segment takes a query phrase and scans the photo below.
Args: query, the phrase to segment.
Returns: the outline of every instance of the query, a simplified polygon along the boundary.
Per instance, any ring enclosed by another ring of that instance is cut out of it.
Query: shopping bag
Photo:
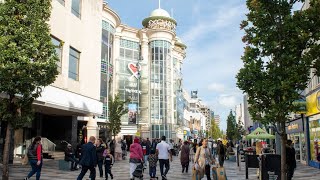
[[[24,157],[21,161],[22,165],[27,165],[29,160],[27,155],[24,155]]]
[[[192,168],[192,180],[201,180],[201,178],[200,171],[195,169],[196,168]]]
[[[224,167],[220,167],[216,169],[217,179],[218,180],[227,180],[226,173]]]
[[[219,167],[213,166],[212,169],[212,174],[213,180],[218,180],[217,172],[217,168]]]

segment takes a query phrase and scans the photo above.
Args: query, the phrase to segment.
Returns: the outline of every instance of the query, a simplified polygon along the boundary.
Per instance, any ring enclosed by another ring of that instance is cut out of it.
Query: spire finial
[[[161,9],[161,0],[158,0],[159,5],[159,9]]]

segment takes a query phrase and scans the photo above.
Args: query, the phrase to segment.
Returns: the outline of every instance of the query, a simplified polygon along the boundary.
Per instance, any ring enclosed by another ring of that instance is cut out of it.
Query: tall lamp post
[[[141,133],[140,130],[139,126],[140,110],[140,86],[141,72],[140,74],[141,69],[140,66],[141,68],[140,61],[144,60],[143,59],[142,55],[141,57],[140,55],[138,61],[136,65],[137,69],[137,87],[138,91],[137,96],[137,114],[136,118],[137,122],[137,132]],[[140,135],[141,137],[141,134]]]

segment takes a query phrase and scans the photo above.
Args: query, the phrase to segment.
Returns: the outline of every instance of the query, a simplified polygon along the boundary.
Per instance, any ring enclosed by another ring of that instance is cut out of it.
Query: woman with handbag
[[[200,178],[201,180],[204,176],[204,172],[206,174],[207,178],[207,180],[211,180],[210,173],[211,166],[210,165],[215,163],[214,159],[208,147],[207,148],[208,141],[207,139],[203,139],[202,144],[202,146],[197,149],[195,156],[195,167],[193,168],[198,168],[197,173],[199,173]]]

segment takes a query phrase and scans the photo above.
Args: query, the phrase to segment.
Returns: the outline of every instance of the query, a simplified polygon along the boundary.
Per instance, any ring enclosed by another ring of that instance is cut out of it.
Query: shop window
[[[310,120],[309,124],[310,140],[310,156],[312,161],[315,161],[320,162],[319,159],[320,161],[320,115],[316,115],[316,117],[311,117]]]

